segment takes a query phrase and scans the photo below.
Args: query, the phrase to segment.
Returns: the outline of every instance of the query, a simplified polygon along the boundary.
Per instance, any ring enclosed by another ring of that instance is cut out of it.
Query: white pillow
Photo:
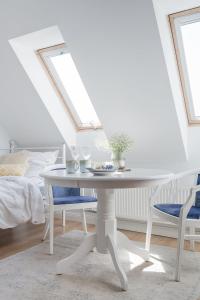
[[[38,161],[29,161],[29,166],[25,174],[26,178],[27,177],[39,176],[39,173],[43,171],[45,169],[46,165],[44,162]]]
[[[45,168],[51,165],[55,164],[56,161],[58,156],[59,151],[43,152],[35,152],[27,151],[26,149],[26,153],[28,153],[28,162],[29,166],[24,176],[34,180],[35,181],[38,179],[39,182],[41,179],[39,175],[41,173],[45,170]]]

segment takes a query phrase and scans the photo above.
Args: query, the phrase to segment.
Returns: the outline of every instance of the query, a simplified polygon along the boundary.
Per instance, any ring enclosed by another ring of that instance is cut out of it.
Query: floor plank
[[[44,225],[23,224],[13,229],[8,229],[4,230],[0,229],[0,259],[13,255],[19,252],[27,249],[42,242],[41,240],[43,229],[44,229]],[[176,247],[176,239],[158,236],[152,235],[152,243],[155,244],[165,246]],[[132,240],[144,242],[145,240],[145,234],[131,231],[121,230]],[[82,226],[80,223],[73,221],[68,221],[66,227],[65,232],[70,231],[74,229],[82,230]],[[63,231],[61,224],[61,220],[57,217],[55,220],[55,235],[61,234]],[[91,232],[95,231],[95,225],[88,225],[88,230]],[[200,243],[196,243],[195,251],[200,251]],[[188,251],[189,247],[189,242],[185,242],[185,247]]]

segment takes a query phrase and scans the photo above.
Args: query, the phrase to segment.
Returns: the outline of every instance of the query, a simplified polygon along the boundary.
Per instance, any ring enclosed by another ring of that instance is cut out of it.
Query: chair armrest
[[[200,192],[200,185],[196,185],[191,188],[194,193],[198,192],[199,190]]]
[[[200,191],[200,185],[194,185],[196,186],[192,186],[191,190],[190,188],[190,193],[187,200],[183,205],[181,210],[181,214],[183,217],[187,217],[187,215],[194,202],[196,194],[196,192]]]

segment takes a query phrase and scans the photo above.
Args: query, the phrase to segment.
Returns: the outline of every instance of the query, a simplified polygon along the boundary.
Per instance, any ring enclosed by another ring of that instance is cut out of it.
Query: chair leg
[[[82,224],[84,233],[87,234],[88,233],[87,228],[86,218],[85,211],[86,210],[82,209]]]
[[[148,253],[148,257],[149,257],[150,247],[151,240],[152,228],[152,211],[150,207],[149,209],[149,213],[147,223],[146,241],[145,245],[145,249],[146,249]]]
[[[195,251],[195,241],[194,240],[190,240],[190,249],[191,251]],[[195,227],[194,226],[190,226],[189,229],[190,236],[191,235],[195,235]]]
[[[63,230],[65,230],[66,222],[66,211],[64,210],[62,210],[62,224]]]
[[[184,243],[185,226],[183,223],[184,222],[180,222],[178,229],[178,235],[177,256],[176,268],[175,275],[175,281],[180,281],[181,262],[183,253]]]
[[[50,205],[49,212],[49,221],[50,227],[49,232],[50,248],[50,254],[53,254],[53,250],[54,238],[54,206],[52,205]]]
[[[44,230],[42,240],[43,242],[45,240],[49,231],[49,221],[50,220],[46,219],[45,227]]]

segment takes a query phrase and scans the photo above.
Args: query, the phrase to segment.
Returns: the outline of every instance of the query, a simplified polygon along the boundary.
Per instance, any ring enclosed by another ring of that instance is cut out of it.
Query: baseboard
[[[118,219],[117,219],[117,225],[119,229],[121,229],[133,231],[137,232],[146,233],[146,229],[147,225],[145,221],[139,220]],[[156,221],[153,223],[152,232],[155,235],[170,237],[175,238],[177,237],[177,231],[176,227],[172,224],[167,223],[163,223]]]
[[[142,220],[134,220],[119,218],[117,218],[117,227],[120,229],[128,230],[138,232],[146,233],[146,222]],[[177,236],[177,231],[176,227],[172,224],[155,221],[153,224],[152,232],[154,235],[158,235],[163,236],[176,238]],[[76,221],[82,221],[81,214],[80,212],[76,211],[67,211],[66,214],[66,219]],[[86,211],[86,216],[88,225],[89,224],[96,224],[96,212],[92,211]]]

